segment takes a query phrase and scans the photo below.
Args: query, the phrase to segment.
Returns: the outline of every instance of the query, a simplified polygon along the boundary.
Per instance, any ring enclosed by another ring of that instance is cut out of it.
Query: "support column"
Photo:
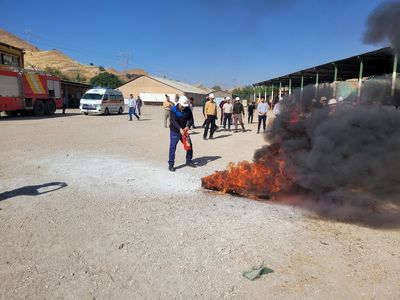
[[[258,89],[259,87],[258,94],[258,99],[262,98],[261,97],[261,88],[259,85]]]
[[[358,87],[357,100],[359,100],[360,99],[362,83],[363,71],[363,60],[364,59],[360,58],[360,63],[359,76]]]
[[[275,85],[271,84],[271,96],[273,100],[274,98],[274,86]]]
[[[337,70],[337,66],[334,62],[334,81],[333,96],[335,98],[337,98],[337,74],[338,68]]]
[[[315,99],[319,98],[318,97],[319,80],[319,74],[317,71],[316,76],[315,91]]]
[[[303,100],[303,96],[304,82],[304,77],[303,73],[301,77],[300,98],[301,105],[303,112],[305,109]]]
[[[253,96],[253,101],[256,101],[256,90],[254,85],[253,87],[253,93],[254,91]]]
[[[392,79],[391,92],[391,96],[394,97],[396,84],[397,74],[398,57],[398,53],[396,52],[394,55],[393,70]]]
[[[279,97],[283,96],[282,95],[282,84],[280,80],[279,85]]]
[[[292,89],[292,81],[290,77],[289,79],[289,87],[288,90],[289,88],[288,92],[290,96],[291,95]]]
[[[267,86],[264,86],[265,90],[264,88],[264,97],[267,101]]]

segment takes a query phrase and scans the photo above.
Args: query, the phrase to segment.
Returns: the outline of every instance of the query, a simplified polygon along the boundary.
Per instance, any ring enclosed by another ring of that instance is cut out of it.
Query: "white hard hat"
[[[337,104],[337,102],[335,98],[333,98],[328,101],[328,105],[329,105]]]
[[[225,100],[230,100],[232,99],[228,96],[228,98],[227,96]]]
[[[180,96],[179,99],[178,103],[182,106],[184,107],[188,107],[189,106],[189,102],[186,96]]]
[[[236,96],[235,101],[240,101],[240,99],[241,98],[237,97]]]
[[[345,99],[344,98],[340,96],[338,99],[339,102],[341,102]]]
[[[279,97],[279,101],[282,101],[283,99],[283,97]]]
[[[209,94],[209,98],[210,98],[214,99],[215,97],[213,93],[211,93]]]

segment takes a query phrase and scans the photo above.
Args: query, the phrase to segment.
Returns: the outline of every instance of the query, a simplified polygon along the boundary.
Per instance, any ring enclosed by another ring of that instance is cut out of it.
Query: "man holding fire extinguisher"
[[[192,112],[189,106],[189,101],[186,96],[180,96],[177,105],[173,106],[170,111],[170,135],[169,158],[169,171],[174,172],[175,170],[174,164],[175,160],[175,156],[176,148],[178,141],[182,142],[186,151],[186,165],[192,167],[197,167],[192,161],[193,153],[193,149],[191,141],[189,135],[188,128],[194,123],[193,118]]]

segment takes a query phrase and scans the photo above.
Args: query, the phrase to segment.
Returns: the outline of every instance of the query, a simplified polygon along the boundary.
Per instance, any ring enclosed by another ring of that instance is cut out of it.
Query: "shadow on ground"
[[[67,186],[67,184],[63,182],[49,182],[51,183],[47,183],[40,185],[36,185],[26,186],[9,191],[4,192],[0,194],[0,201],[19,196],[37,196],[43,194],[44,194],[58,190]]]

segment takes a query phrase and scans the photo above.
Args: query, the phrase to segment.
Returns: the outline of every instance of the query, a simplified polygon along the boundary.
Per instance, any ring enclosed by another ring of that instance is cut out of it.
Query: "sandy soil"
[[[184,167],[184,153],[180,144],[177,151],[177,170],[174,174],[167,170],[169,131],[163,127],[161,108],[144,106],[141,121],[127,122],[128,116],[84,116],[74,109],[64,116],[58,114],[49,118],[14,118],[0,117],[0,299],[196,299],[400,299],[400,228],[385,229],[351,223],[343,223],[316,217],[296,207],[260,202],[201,190],[201,177],[224,168],[230,161],[251,160],[254,150],[265,143],[262,136],[255,133],[256,125],[245,125],[251,130],[244,133],[217,132],[215,140],[202,141],[202,129],[195,129],[193,135],[196,169]],[[263,264],[275,271],[254,281],[244,278],[241,273]],[[201,123],[200,109],[196,108],[197,126]]]

